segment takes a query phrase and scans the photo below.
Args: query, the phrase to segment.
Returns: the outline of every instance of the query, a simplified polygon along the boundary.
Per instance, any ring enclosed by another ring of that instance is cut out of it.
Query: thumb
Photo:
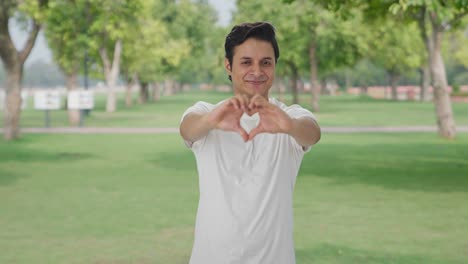
[[[252,140],[257,134],[265,132],[263,128],[259,126],[257,126],[257,127],[251,130],[249,136],[248,140]]]
[[[241,127],[240,126],[237,130],[238,133],[240,134],[244,141],[245,142],[249,140],[249,134]]]

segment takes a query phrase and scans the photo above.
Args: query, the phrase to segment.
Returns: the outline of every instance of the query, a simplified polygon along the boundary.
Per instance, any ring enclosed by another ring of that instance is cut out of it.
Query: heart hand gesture
[[[221,130],[238,132],[245,141],[252,140],[258,133],[287,133],[292,127],[292,119],[282,110],[278,107],[269,103],[267,99],[258,94],[250,99],[246,96],[239,95],[231,98],[210,113],[209,120],[213,127]],[[251,115],[258,112],[261,119],[259,125],[248,134],[240,125],[240,119],[244,113]]]
[[[262,133],[288,133],[292,129],[293,125],[292,118],[287,115],[283,110],[276,106],[270,103],[263,97],[259,95],[255,95],[255,96],[251,98],[248,108],[255,112],[258,112],[260,117],[260,121],[257,127],[252,130],[249,135],[249,140],[252,140],[257,134]]]

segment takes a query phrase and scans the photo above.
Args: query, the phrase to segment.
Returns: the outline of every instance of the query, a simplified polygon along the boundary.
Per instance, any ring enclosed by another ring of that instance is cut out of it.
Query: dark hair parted
[[[275,35],[275,30],[272,24],[265,22],[256,22],[252,23],[244,23],[234,26],[231,31],[226,37],[225,44],[225,58],[227,58],[232,68],[234,52],[235,47],[240,45],[249,38],[253,38],[269,42],[272,46],[274,51],[275,57],[275,64],[278,60],[279,56],[279,49]],[[230,81],[232,76],[229,76]]]

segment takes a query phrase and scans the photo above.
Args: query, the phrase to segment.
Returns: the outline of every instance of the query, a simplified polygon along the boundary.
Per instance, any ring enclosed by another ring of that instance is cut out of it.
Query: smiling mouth
[[[252,85],[257,86],[261,85],[265,83],[264,81],[248,81],[246,82]]]

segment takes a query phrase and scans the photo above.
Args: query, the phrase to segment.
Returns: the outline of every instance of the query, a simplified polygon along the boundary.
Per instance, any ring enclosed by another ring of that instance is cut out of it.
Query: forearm
[[[313,119],[304,117],[305,118],[292,119],[292,125],[290,131],[287,133],[290,135],[297,141],[297,143],[304,147],[307,147],[313,145],[319,141],[321,137],[321,130],[318,124]]]
[[[214,129],[214,125],[208,119],[208,113],[203,114],[191,113],[184,118],[180,126],[180,133],[183,138],[188,141],[194,142],[202,138],[208,134],[210,130]]]

